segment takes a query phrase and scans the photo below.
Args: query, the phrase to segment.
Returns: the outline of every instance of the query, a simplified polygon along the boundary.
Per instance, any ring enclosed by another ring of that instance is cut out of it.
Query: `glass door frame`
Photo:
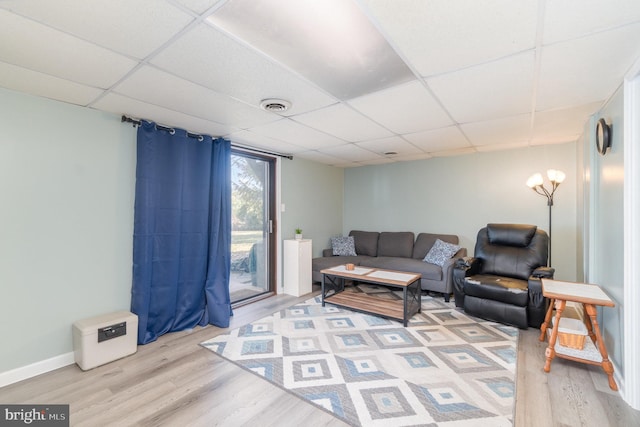
[[[267,166],[267,175],[265,185],[266,215],[264,227],[266,231],[266,246],[267,252],[266,267],[267,271],[265,276],[267,283],[265,292],[250,298],[244,299],[236,302],[232,302],[232,307],[238,307],[274,295],[277,287],[277,252],[278,248],[277,243],[278,239],[277,220],[277,170],[278,162],[276,157],[243,149],[232,147],[230,154],[259,160],[264,162]]]

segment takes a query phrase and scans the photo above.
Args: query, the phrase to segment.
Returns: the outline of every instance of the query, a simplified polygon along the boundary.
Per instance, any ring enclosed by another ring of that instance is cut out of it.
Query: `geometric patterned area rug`
[[[206,348],[355,426],[512,426],[514,406],[517,328],[468,316],[440,298],[422,297],[422,312],[415,314],[405,329],[400,322],[336,307],[329,304],[322,306],[318,296],[200,344]],[[351,291],[378,293],[381,298],[398,298],[384,288],[360,285]]]

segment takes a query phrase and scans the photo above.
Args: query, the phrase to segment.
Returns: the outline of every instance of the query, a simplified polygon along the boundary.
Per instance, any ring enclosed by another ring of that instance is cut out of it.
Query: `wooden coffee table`
[[[323,276],[322,283],[322,307],[327,303],[353,310],[401,321],[406,328],[410,318],[416,313],[421,311],[421,289],[420,284],[421,274],[364,267],[357,267],[349,272],[344,265],[321,270]],[[343,292],[345,288],[345,283],[349,280],[356,282],[380,285],[403,290],[403,300],[389,300],[380,298],[362,293]]]

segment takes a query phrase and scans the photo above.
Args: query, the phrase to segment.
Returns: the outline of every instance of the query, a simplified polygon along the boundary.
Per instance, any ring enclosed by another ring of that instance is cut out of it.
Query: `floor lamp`
[[[543,178],[541,174],[537,173],[531,176],[526,182],[527,186],[539,194],[546,197],[549,210],[549,221],[548,232],[549,236],[548,253],[548,266],[551,267],[551,251],[552,215],[553,197],[555,192],[558,187],[564,180],[566,176],[564,172],[551,169],[547,171],[547,176],[551,184],[551,190],[547,190],[543,185]]]

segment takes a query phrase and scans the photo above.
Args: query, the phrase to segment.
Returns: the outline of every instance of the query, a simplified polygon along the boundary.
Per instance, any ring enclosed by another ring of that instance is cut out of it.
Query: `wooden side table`
[[[543,296],[550,298],[550,305],[541,328],[540,341],[544,341],[551,321],[554,305],[556,309],[555,319],[549,338],[549,345],[545,352],[546,359],[544,371],[549,373],[553,357],[559,357],[585,363],[601,366],[607,375],[610,388],[617,391],[618,387],[613,377],[613,366],[609,359],[605,344],[596,317],[597,313],[596,306],[602,306],[615,307],[614,303],[598,285],[559,281],[542,278]],[[586,339],[583,349],[573,349],[568,347],[560,346],[557,340],[560,319],[565,308],[567,301],[582,303],[586,314],[585,321],[590,340]]]

